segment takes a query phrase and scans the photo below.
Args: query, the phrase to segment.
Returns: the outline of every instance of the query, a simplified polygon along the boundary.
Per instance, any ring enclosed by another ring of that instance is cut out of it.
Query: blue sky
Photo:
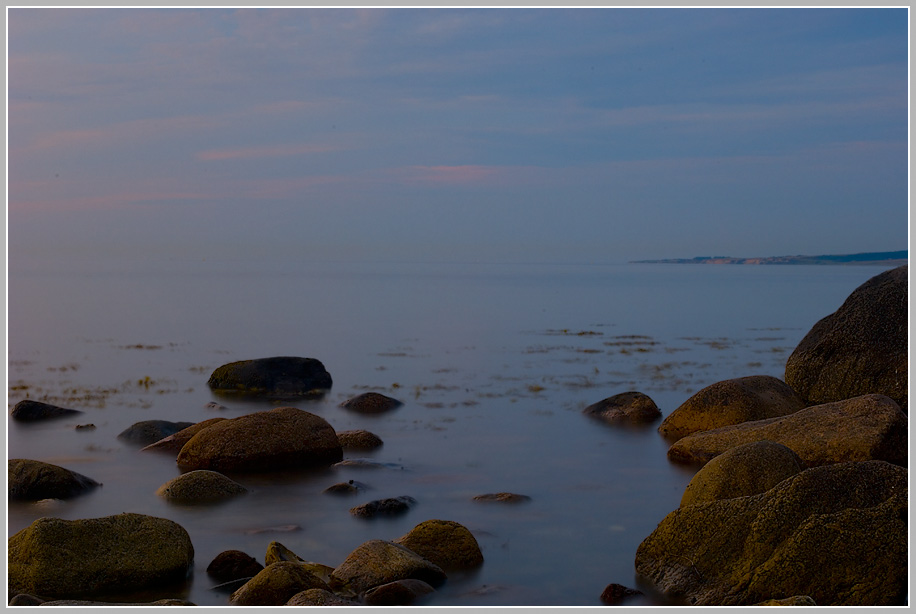
[[[8,9],[8,247],[11,265],[32,258],[301,258],[453,261],[618,262],[646,258],[845,253],[906,249],[908,238],[908,14],[906,9],[442,9],[188,9]]]

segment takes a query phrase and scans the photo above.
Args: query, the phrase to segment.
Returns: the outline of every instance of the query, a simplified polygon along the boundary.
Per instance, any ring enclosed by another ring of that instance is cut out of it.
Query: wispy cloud
[[[342,147],[335,145],[329,145],[305,143],[297,144],[271,145],[207,150],[198,152],[195,157],[200,160],[209,161],[240,159],[252,159],[272,157],[284,157],[323,153],[342,150]]]

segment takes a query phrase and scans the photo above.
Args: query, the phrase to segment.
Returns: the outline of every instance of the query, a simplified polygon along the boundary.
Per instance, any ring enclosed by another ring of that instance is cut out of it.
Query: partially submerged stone
[[[372,414],[386,412],[401,406],[403,403],[395,399],[376,392],[366,392],[341,403],[340,407],[360,413],[367,413]]]
[[[193,422],[178,422],[163,420],[146,420],[135,423],[123,431],[118,435],[118,439],[137,445],[147,446],[176,433],[186,428],[193,426]]]
[[[268,565],[260,572],[231,595],[229,601],[230,605],[243,606],[281,606],[288,602],[291,597],[303,591],[315,588],[327,590],[327,585],[321,580],[295,562],[282,561]]]
[[[45,499],[69,499],[89,492],[102,485],[93,479],[78,473],[56,465],[40,461],[25,459],[9,459],[8,464],[8,497],[12,500],[22,500],[35,501]]]
[[[265,567],[253,557],[242,551],[236,550],[228,550],[220,553],[211,561],[206,570],[207,574],[217,581],[223,583],[241,579],[254,577]]]
[[[331,590],[339,594],[356,595],[377,586],[398,580],[412,578],[424,581],[434,587],[441,585],[446,579],[446,574],[441,568],[402,545],[382,540],[371,540],[364,543],[351,552],[341,564],[334,569],[329,583]]]
[[[302,397],[321,397],[332,387],[332,378],[320,361],[313,358],[285,356],[238,361],[219,366],[208,379],[208,385],[215,393],[226,394],[287,398]]]
[[[308,589],[293,596],[287,601],[286,606],[336,606],[355,607],[361,605],[358,601],[344,598],[324,589]]]
[[[164,484],[155,493],[165,499],[177,503],[191,504],[200,503],[211,503],[232,498],[249,492],[245,487],[226,476],[218,472],[206,470],[193,470],[177,477]]]
[[[459,523],[453,521],[433,519],[418,524],[408,533],[395,541],[434,563],[445,571],[473,569],[480,566],[484,560],[482,552],[476,539],[468,529]]]
[[[401,496],[399,497],[388,498],[371,501],[354,507],[349,510],[352,515],[364,518],[372,518],[380,516],[387,516],[400,515],[407,512],[416,502],[415,498],[408,496]]]
[[[170,452],[176,454],[197,432],[227,418],[217,417],[193,424],[177,432],[144,447],[140,451],[155,451]]]
[[[47,403],[27,399],[18,402],[14,407],[10,414],[12,419],[22,422],[33,422],[71,416],[83,413],[79,410],[61,407]]]
[[[402,579],[374,587],[362,594],[362,601],[366,604],[372,606],[390,606],[413,605],[429,597],[435,590],[432,586],[425,582],[415,579]]]
[[[366,430],[360,429],[338,432],[338,437],[342,447],[345,449],[364,450],[378,448],[384,444],[380,437]]]
[[[629,391],[609,397],[589,406],[584,409],[583,413],[610,423],[639,424],[651,423],[661,417],[661,412],[655,403],[649,396],[637,391]]]
[[[473,501],[488,502],[511,503],[522,503],[531,501],[531,496],[508,492],[501,492],[497,493],[491,493],[473,496]]]

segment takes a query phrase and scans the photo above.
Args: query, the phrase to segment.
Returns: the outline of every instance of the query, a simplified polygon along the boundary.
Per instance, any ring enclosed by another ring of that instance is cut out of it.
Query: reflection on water
[[[603,398],[632,389],[649,394],[666,416],[692,393],[720,379],[756,374],[782,376],[786,358],[812,324],[837,308],[853,289],[881,270],[868,267],[733,267],[318,264],[250,267],[242,271],[205,263],[148,263],[139,269],[43,270],[9,272],[9,404],[28,397],[83,410],[80,416],[38,424],[7,423],[7,456],[53,462],[103,482],[103,487],[75,500],[8,504],[9,536],[43,515],[74,519],[135,512],[170,518],[189,530],[195,549],[195,570],[183,593],[144,595],[149,600],[180,595],[200,605],[224,605],[229,597],[206,576],[205,568],[221,550],[240,549],[262,561],[269,542],[277,540],[303,558],[333,566],[368,539],[396,539],[426,519],[457,520],[471,530],[483,549],[485,564],[473,573],[451,575],[431,605],[600,605],[600,592],[612,582],[646,591],[627,605],[665,603],[634,577],[635,548],[678,503],[692,471],[666,462],[666,445],[654,428],[617,428],[586,417],[581,409]],[[117,439],[117,434],[140,420],[202,421],[272,408],[272,403],[214,396],[205,385],[211,371],[227,361],[290,354],[320,359],[335,381],[327,397],[294,404],[325,418],[337,430],[366,429],[382,437],[383,447],[345,455],[380,462],[378,467],[341,466],[305,472],[231,476],[252,492],[215,506],[176,505],[157,497],[156,488],[180,474],[172,455],[146,451]],[[350,515],[349,508],[371,500],[406,495],[418,501],[406,515],[368,520]],[[404,401],[403,406],[381,415],[356,414],[338,407],[342,401],[371,389]],[[321,493],[329,485],[351,479],[367,484],[367,490],[350,498]],[[532,498],[518,505],[474,501],[475,495],[512,491]]]

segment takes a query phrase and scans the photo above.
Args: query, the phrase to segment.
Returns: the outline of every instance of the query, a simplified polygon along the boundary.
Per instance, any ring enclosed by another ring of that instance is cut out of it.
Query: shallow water
[[[103,482],[103,487],[75,500],[8,504],[8,536],[46,515],[73,519],[134,512],[170,518],[189,530],[195,549],[194,576],[176,592],[142,595],[150,599],[180,596],[200,605],[225,605],[228,595],[213,590],[205,568],[221,550],[240,549],[262,561],[269,542],[277,540],[304,558],[336,567],[355,547],[370,539],[396,539],[426,519],[457,520],[475,533],[486,562],[472,574],[452,574],[430,605],[592,606],[609,582],[640,588],[633,566],[636,547],[677,504],[693,470],[668,463],[657,423],[645,428],[615,428],[584,416],[581,409],[613,394],[636,389],[653,397],[665,416],[698,389],[722,379],[762,373],[782,377],[787,356],[816,321],[834,311],[857,286],[882,271],[883,267],[659,265],[567,265],[212,262],[38,263],[8,272],[8,406],[28,397],[85,411],[78,417],[31,425],[7,422],[7,458],[30,458],[58,464]],[[379,469],[344,467],[280,475],[232,476],[252,492],[220,505],[180,506],[157,497],[156,488],[180,473],[172,456],[143,451],[116,438],[135,421],[154,419],[195,422],[218,416],[233,417],[273,406],[213,396],[205,382],[214,368],[230,361],[276,355],[308,356],[322,360],[335,382],[324,399],[294,404],[323,417],[338,431],[364,427],[384,439],[381,449],[344,455],[387,463]],[[349,508],[375,498],[411,495],[418,503],[404,516],[366,520],[349,515]],[[383,415],[359,415],[338,407],[342,401],[371,389],[404,401],[404,406]],[[321,494],[325,487],[350,478],[368,484],[372,490],[348,499]],[[531,496],[530,502],[514,505],[473,501],[475,495],[504,491]],[[671,603],[650,594],[626,605],[654,605]],[[211,400],[227,406],[222,411],[206,407]]]

